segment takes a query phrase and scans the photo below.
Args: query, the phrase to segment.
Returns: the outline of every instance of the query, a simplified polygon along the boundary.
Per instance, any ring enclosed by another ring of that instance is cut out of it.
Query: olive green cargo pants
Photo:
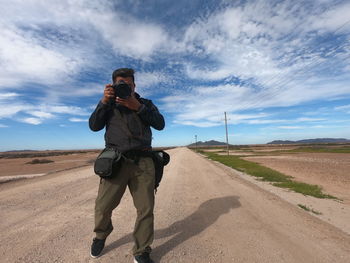
[[[144,252],[151,252],[151,247],[154,237],[154,216],[153,212],[154,206],[154,187],[155,173],[153,161],[150,157],[141,157],[137,164],[130,160],[125,160],[120,169],[111,179],[101,179],[97,197],[95,203],[95,226],[94,230],[97,239],[105,239],[112,232],[113,228],[111,218],[113,210],[118,206],[127,186],[132,196],[134,205],[137,211],[137,216],[133,233],[133,236],[135,244],[132,251],[134,255],[138,255]]]

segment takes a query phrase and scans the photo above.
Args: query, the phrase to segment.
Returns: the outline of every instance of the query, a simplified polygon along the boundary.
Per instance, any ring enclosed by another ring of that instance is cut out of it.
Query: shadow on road
[[[155,239],[163,238],[172,236],[172,238],[159,246],[153,249],[152,258],[157,262],[170,251],[187,240],[197,235],[211,225],[222,215],[230,212],[231,209],[240,207],[239,197],[235,196],[228,196],[208,200],[201,204],[196,211],[184,219],[175,222],[166,228],[160,229],[155,231]],[[132,234],[129,234],[121,238],[106,246],[105,253],[118,247],[126,243],[133,242]]]

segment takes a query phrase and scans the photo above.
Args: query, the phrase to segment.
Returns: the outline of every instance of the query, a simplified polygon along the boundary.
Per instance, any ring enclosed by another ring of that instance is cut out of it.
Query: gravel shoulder
[[[156,262],[321,262],[350,262],[350,236],[337,228],[311,215],[273,194],[242,178],[240,174],[220,166],[186,148],[168,150],[172,160],[165,170],[164,178],[156,195],[155,222],[155,236],[153,256]],[[0,184],[0,218],[1,242],[0,253],[2,262],[132,262],[130,251],[132,244],[131,235],[136,214],[129,191],[127,191],[120,205],[113,213],[114,231],[107,240],[105,251],[100,259],[94,260],[89,257],[89,249],[93,235],[93,210],[99,179],[93,173],[92,167],[85,167],[37,178]]]

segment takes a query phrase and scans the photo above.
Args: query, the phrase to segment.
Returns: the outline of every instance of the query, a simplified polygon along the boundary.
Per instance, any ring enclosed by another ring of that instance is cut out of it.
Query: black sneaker
[[[146,252],[145,252],[142,254],[134,257],[134,263],[154,263],[154,261],[150,258],[150,254]]]
[[[91,246],[91,250],[90,255],[92,258],[96,258],[100,256],[103,249],[105,245],[105,240],[107,239],[100,239],[94,238]]]

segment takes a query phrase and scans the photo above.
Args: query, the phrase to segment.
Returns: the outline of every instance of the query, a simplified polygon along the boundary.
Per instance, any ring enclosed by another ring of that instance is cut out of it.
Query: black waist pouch
[[[170,156],[164,151],[152,151],[154,164],[155,168],[155,189],[156,191],[161,181],[163,176],[164,166],[165,166],[169,163],[170,159]]]
[[[117,172],[121,166],[122,162],[122,156],[120,152],[116,149],[107,147],[100,153],[95,162],[94,167],[94,172],[99,176],[106,179],[110,178],[114,175],[112,174]]]

